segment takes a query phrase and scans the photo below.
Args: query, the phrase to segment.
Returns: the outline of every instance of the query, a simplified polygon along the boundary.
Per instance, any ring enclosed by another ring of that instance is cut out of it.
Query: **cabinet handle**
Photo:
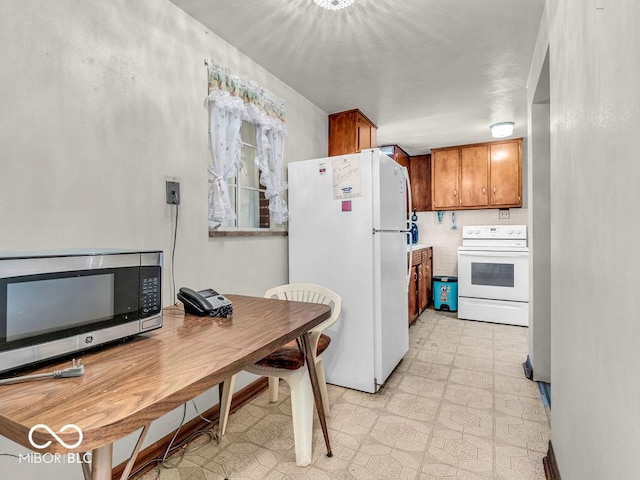
[[[496,191],[496,187],[494,184],[493,188],[493,192],[495,195]]]
[[[457,196],[457,189],[454,189],[454,193],[453,191],[454,196]]]
[[[486,195],[486,187],[483,187],[482,191],[483,195]]]

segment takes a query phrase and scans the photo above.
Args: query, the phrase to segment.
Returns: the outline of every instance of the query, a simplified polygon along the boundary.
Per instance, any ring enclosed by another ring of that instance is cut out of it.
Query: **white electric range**
[[[528,307],[529,255],[526,238],[527,232],[526,225],[508,225],[488,226],[463,226],[463,243],[458,249],[458,318],[523,326],[528,326]]]

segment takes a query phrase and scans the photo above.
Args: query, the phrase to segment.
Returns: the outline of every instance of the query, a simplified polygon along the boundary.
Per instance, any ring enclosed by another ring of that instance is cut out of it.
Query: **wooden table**
[[[164,326],[160,329],[113,346],[78,356],[86,367],[83,377],[63,379],[50,379],[0,386],[0,434],[27,448],[34,449],[29,440],[30,429],[39,424],[47,425],[67,446],[78,442],[79,436],[75,429],[59,430],[67,424],[78,425],[84,438],[79,446],[69,449],[60,444],[51,434],[41,428],[32,431],[32,440],[39,445],[52,441],[48,447],[38,451],[50,453],[92,452],[91,478],[96,480],[111,479],[113,443],[143,427],[144,429],[132,456],[133,460],[141,446],[149,425],[155,420],[242,370],[293,339],[301,337],[308,355],[310,348],[306,332],[330,317],[330,307],[325,305],[232,295],[228,295],[234,306],[233,320],[226,326],[218,318],[185,316],[176,308],[165,309]],[[315,369],[307,361],[316,403],[327,447],[330,451]],[[70,362],[64,362],[38,369],[34,373],[66,368]],[[130,461],[124,473],[128,474],[134,462]],[[85,476],[89,475],[89,466],[84,464]]]

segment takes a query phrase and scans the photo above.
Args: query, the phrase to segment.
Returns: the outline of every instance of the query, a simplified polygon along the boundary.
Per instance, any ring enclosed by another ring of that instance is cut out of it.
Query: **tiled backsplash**
[[[452,229],[452,211],[444,211],[442,223],[438,222],[437,212],[418,212],[419,243],[433,245],[433,275],[457,275],[457,249],[462,243],[462,227],[466,225],[528,225],[528,210],[524,208],[512,208],[508,210],[511,217],[507,220],[499,219],[499,209],[467,210],[455,211],[455,222],[458,229]]]

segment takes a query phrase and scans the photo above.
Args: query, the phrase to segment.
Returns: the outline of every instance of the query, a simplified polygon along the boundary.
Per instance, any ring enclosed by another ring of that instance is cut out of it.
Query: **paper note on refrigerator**
[[[351,156],[333,160],[332,163],[334,199],[342,199],[362,196],[361,182],[360,161],[360,156]]]

